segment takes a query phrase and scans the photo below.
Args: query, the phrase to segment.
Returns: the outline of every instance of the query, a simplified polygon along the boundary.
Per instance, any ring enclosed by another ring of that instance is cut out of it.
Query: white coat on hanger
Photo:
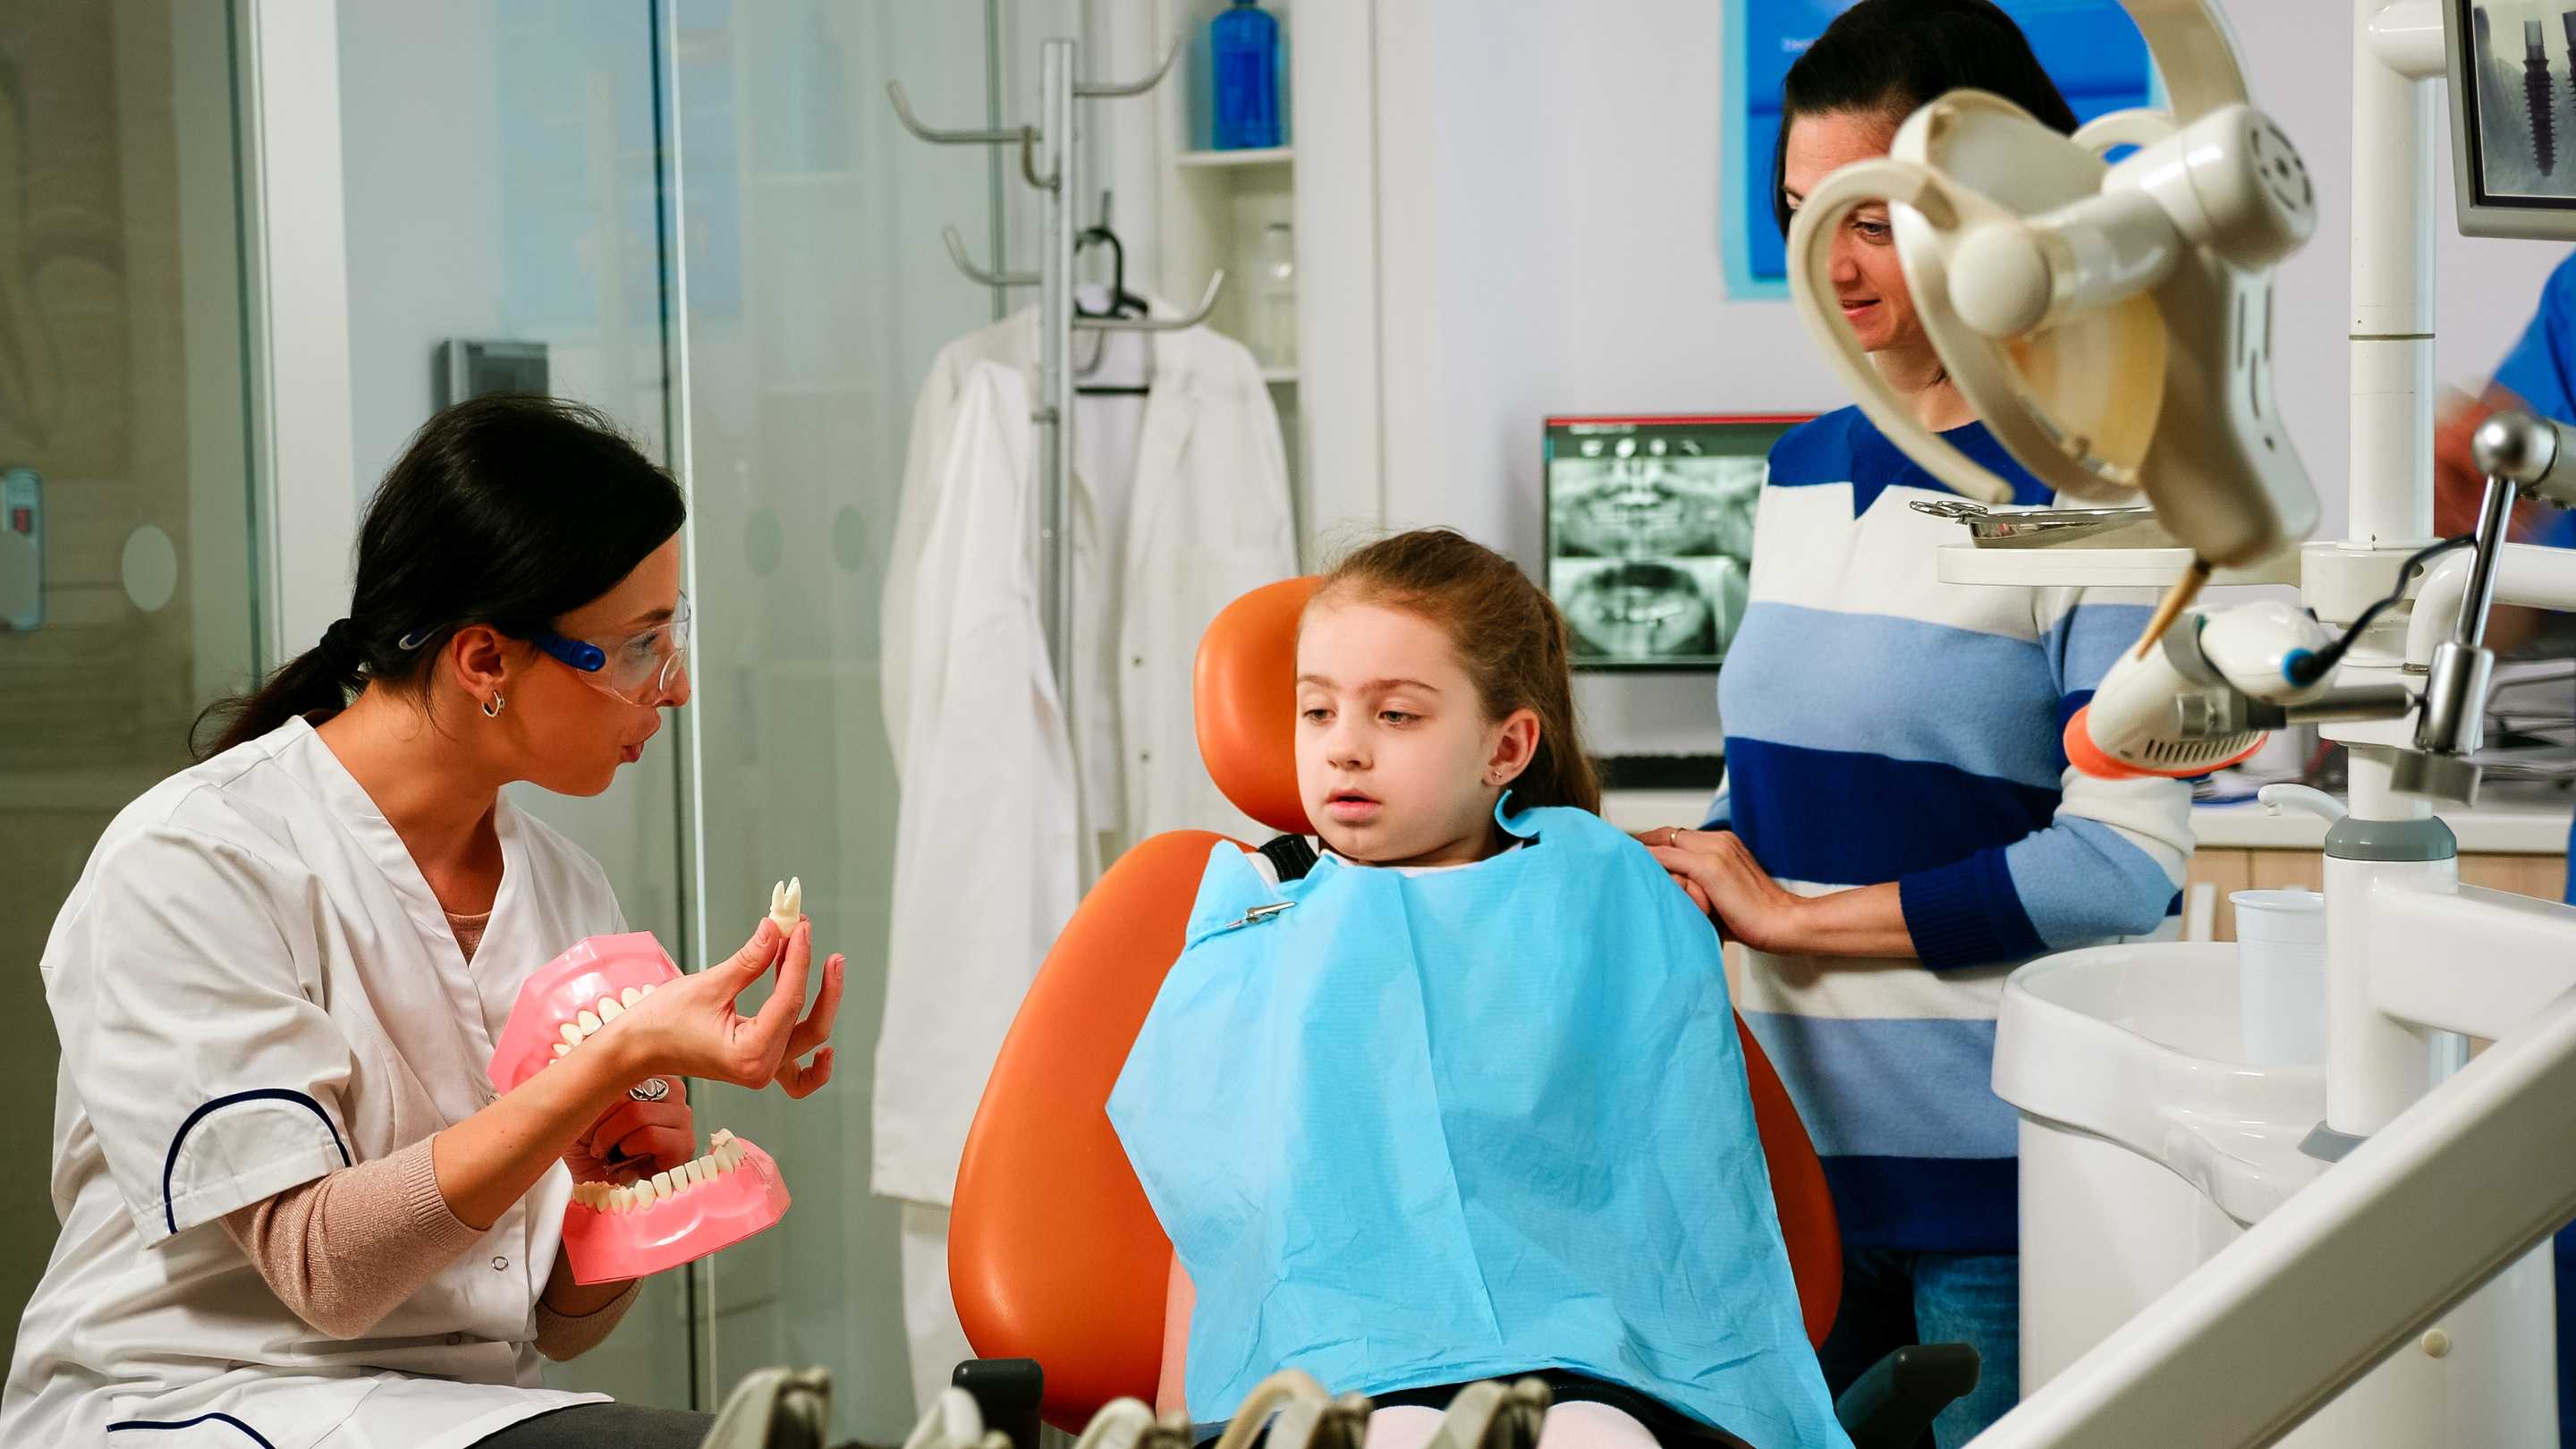
[[[1239,595],[1297,572],[1293,515],[1276,411],[1248,349],[1203,327],[1149,336],[1152,376],[1135,442],[1132,482],[1077,475],[1067,514],[1074,537],[1075,657],[1072,758],[1081,763],[1079,850],[1104,833],[1134,840],[1174,828],[1201,828],[1260,839],[1260,828],[1226,802],[1198,760],[1191,697],[1196,648],[1208,622]],[[977,363],[999,364],[1033,397],[1038,337],[1032,308],[951,344],[935,363],[918,404],[881,616],[882,705],[904,787],[903,817],[926,807],[912,789],[914,747],[978,731],[980,723],[923,707],[916,692],[943,667],[921,653],[930,637],[915,615],[962,587],[986,587],[1008,552],[1015,568],[1035,575],[1022,534],[979,538],[972,568],[926,547],[934,516],[971,470],[1004,463],[1029,476],[1036,453],[1028,406],[987,414],[982,425],[1011,434],[1008,447],[962,441],[956,422]],[[890,952],[888,1008],[877,1076],[873,1186],[879,1194],[935,1205],[949,1202],[964,1138],[996,1047],[1020,1001],[1018,989],[958,1002],[955,1011],[981,1013],[975,1031],[949,1040],[897,1004],[956,989],[959,955],[927,927]],[[1007,887],[970,861],[990,855],[998,832],[1029,830],[1031,804],[998,800],[972,826],[983,845],[938,867],[983,876],[987,903]],[[1011,964],[1024,987],[1071,910],[1032,913]],[[1102,456],[1099,439],[1083,441],[1083,419],[1131,400],[1077,398],[1077,462]],[[903,1065],[922,1053],[954,1057],[956,1069],[914,1078]],[[932,909],[906,895],[899,843],[896,920]],[[1091,361],[1097,337],[1075,334],[1074,363]],[[989,654],[972,659],[975,668],[1000,669],[1005,661]],[[1060,857],[1073,869],[1084,863],[1071,848]],[[1014,766],[986,758],[983,773]]]
[[[901,756],[885,1015],[875,1071],[875,1185],[879,1193],[937,1205],[948,1202],[964,1137],[1004,1033],[1049,944],[1076,906],[1085,864],[1071,751],[1046,652],[1038,605],[1039,582],[1023,538],[1037,507],[1026,425],[1031,394],[1017,371],[982,362],[966,369],[946,428],[915,559],[920,590],[902,616],[912,662],[903,699],[912,744]]]
[[[1217,612],[1246,591],[1297,572],[1293,508],[1278,415],[1256,361],[1242,344],[1201,326],[1174,333],[1073,335],[1073,361],[1079,366],[1107,347],[1105,375],[1127,360],[1124,349],[1150,347],[1150,388],[1131,450],[1121,450],[1090,424],[1134,407],[1131,399],[1077,397],[1075,497],[1067,502],[1075,537],[1076,728],[1087,787],[1084,804],[1088,828],[1136,840],[1174,828],[1259,830],[1226,801],[1198,762],[1189,696],[1198,637]],[[884,712],[898,762],[905,756],[910,664],[904,615],[920,594],[919,559],[938,447],[966,368],[985,360],[1019,370],[1036,394],[1036,311],[1026,309],[948,346],[935,361],[917,404],[880,625]],[[1132,478],[1094,478],[1082,467],[1125,451],[1133,458]]]
[[[966,1135],[1000,1044],[1037,969],[1073,910],[1101,834],[1133,839],[1184,826],[1262,838],[1209,781],[1197,755],[1191,697],[1197,643],[1207,624],[1234,597],[1297,571],[1292,507],[1276,412],[1249,351],[1209,330],[1074,335],[1070,363],[1095,382],[1151,382],[1146,397],[1077,397],[1067,522],[1073,533],[1073,728],[1063,724],[1037,603],[1035,433],[1038,338],[1033,308],[951,344],[935,362],[917,406],[880,621],[881,699],[901,782],[886,1008],[875,1073],[873,1191],[901,1200],[905,1321],[916,1391],[924,1407],[966,1350],[945,1279],[947,1212]]]

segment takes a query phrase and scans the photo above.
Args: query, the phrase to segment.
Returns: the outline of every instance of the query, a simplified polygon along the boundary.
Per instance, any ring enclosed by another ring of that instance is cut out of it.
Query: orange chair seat
[[[1157,836],[1127,852],[1092,889],[1050,953],[1008,1033],[972,1126],[955,1192],[950,1241],[951,1287],[961,1322],[979,1356],[1038,1359],[1044,1370],[1043,1418],[1077,1433],[1108,1400],[1126,1395],[1152,1401],[1158,1380],[1170,1249],[1106,1115],[1106,1102],[1168,969],[1181,951],[1187,916],[1210,850],[1225,837],[1190,830]],[[1299,578],[1257,590],[1228,608],[1206,632],[1198,661],[1196,706],[1202,755],[1219,786],[1247,814],[1285,833],[1311,833],[1294,785],[1294,658],[1297,621],[1315,581]],[[1820,1162],[1776,1070],[1738,1017],[1749,1088],[1809,1340],[1822,1344],[1841,1292],[1839,1235]]]

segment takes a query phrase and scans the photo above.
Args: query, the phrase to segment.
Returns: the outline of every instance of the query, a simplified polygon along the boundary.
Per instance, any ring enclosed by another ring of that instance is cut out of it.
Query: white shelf
[[[2176,580],[2191,563],[2191,551],[2178,547],[2144,548],[2086,548],[2070,547],[1992,548],[1963,542],[1943,545],[1937,549],[1936,573],[1944,583],[2055,586],[2140,587],[2161,590]],[[2211,580],[2212,586],[2299,583],[2299,556],[2295,550],[2285,550],[2252,569],[2219,569]]]
[[[2490,787],[2474,809],[2445,805],[2434,812],[2455,832],[2460,850],[2466,853],[2556,855],[2567,849],[2567,796],[2561,792],[2515,785]],[[2190,817],[2198,846],[2205,848],[2292,849],[2313,850],[2322,848],[2328,823],[2302,811],[2290,810],[2274,816],[2257,801],[2219,805],[2194,805]]]
[[[1183,151],[1176,156],[1174,164],[1187,169],[1237,169],[1290,165],[1293,160],[1293,146],[1283,148]]]
[[[1261,369],[1262,378],[1267,383],[1273,385],[1295,385],[1299,379],[1299,371],[1295,366],[1287,367],[1265,367]]]

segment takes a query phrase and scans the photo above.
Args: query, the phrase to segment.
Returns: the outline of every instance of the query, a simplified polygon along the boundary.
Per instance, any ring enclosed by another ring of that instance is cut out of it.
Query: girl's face
[[[1831,279],[1845,318],[1866,353],[1926,346],[1895,248],[1886,203],[1873,201],[1850,211],[1831,242]],[[1783,155],[1783,200],[1793,212],[1835,170],[1852,162],[1886,156],[1895,134],[1895,118],[1870,112],[1834,111],[1796,116],[1790,124]]]
[[[1473,862],[1494,853],[1493,813],[1503,789],[1529,766],[1540,728],[1534,712],[1521,708],[1502,721],[1486,720],[1478,691],[1442,628],[1410,610],[1326,596],[1310,607],[1302,623],[1297,653],[1297,769],[1301,799],[1327,846],[1348,860],[1380,866],[1446,865]]]

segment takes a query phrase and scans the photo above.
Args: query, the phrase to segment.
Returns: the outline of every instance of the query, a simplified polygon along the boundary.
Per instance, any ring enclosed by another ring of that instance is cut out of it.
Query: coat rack
[[[1078,225],[1072,200],[1081,195],[1076,101],[1141,96],[1165,80],[1182,50],[1176,39],[1153,74],[1130,84],[1077,81],[1077,41],[1061,37],[1042,42],[1040,124],[999,129],[952,130],[929,127],[914,114],[900,81],[888,83],[888,96],[902,125],[921,139],[941,145],[1018,146],[1022,178],[1045,193],[1045,244],[1039,274],[1005,272],[975,265],[954,225],[943,229],[943,240],[958,269],[978,284],[994,287],[1039,287],[1039,402],[1032,416],[1041,434],[1042,494],[1039,549],[1043,628],[1061,707],[1069,723],[1074,717],[1072,533],[1068,524],[1074,415],[1069,343],[1071,330],[1154,332],[1177,331],[1200,325],[1212,314],[1226,279],[1221,269],[1211,277],[1196,309],[1182,318],[1077,316],[1071,278]]]

